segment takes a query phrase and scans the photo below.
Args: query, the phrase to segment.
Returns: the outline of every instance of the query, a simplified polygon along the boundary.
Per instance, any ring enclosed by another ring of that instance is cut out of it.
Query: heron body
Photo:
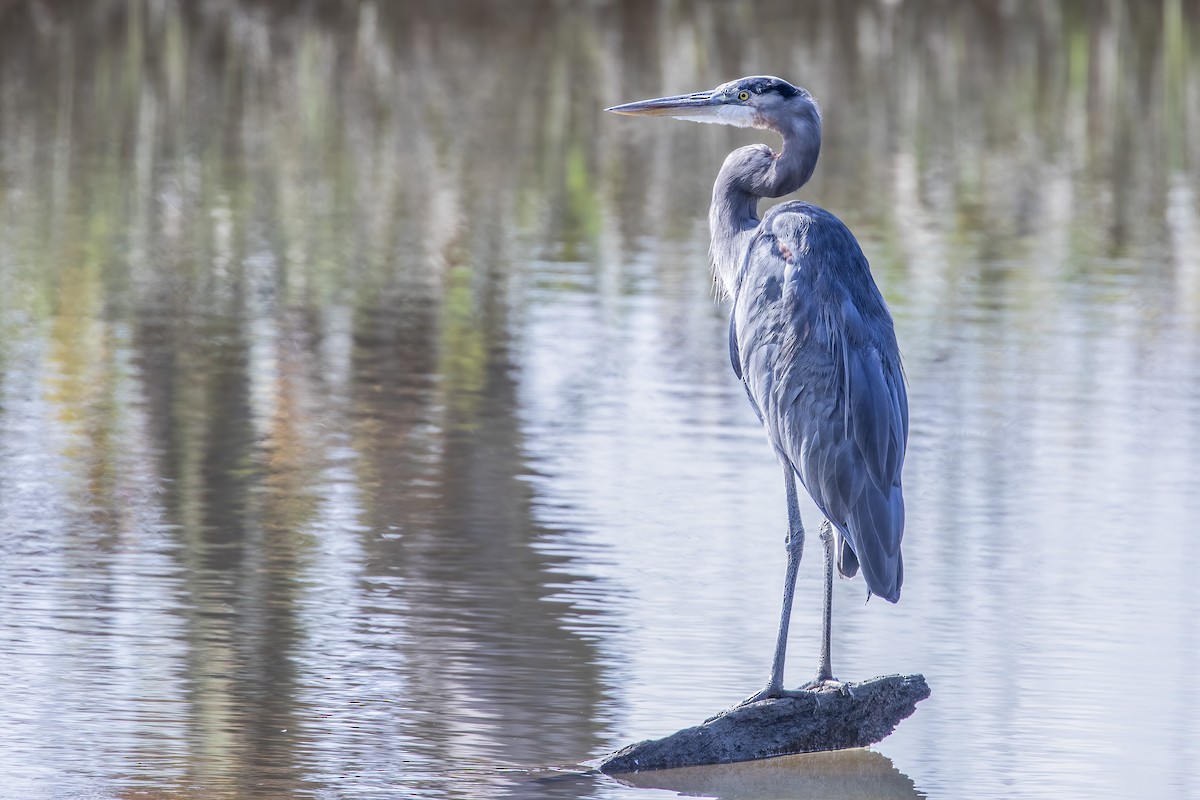
[[[900,546],[905,523],[901,477],[908,430],[907,396],[892,318],[854,235],[832,213],[802,201],[791,201],[775,206],[760,219],[756,208],[763,197],[781,197],[797,190],[811,177],[821,147],[821,115],[809,92],[771,76],[751,76],[703,92],[631,103],[607,109],[618,113],[663,116],[772,130],[784,138],[778,154],[762,144],[736,149],[726,159],[716,179],[710,211],[711,260],[718,285],[731,302],[729,337],[731,363],[784,468],[788,510],[788,562],[780,627],[768,686],[750,700],[789,694],[781,685],[793,591],[804,539],[794,484],[798,478],[826,519],[821,531],[825,552],[824,632],[817,682],[832,681],[829,652],[833,567],[849,578],[861,570],[869,591],[895,603],[904,578]]]
[[[772,209],[759,225],[734,286],[730,331],[731,360],[780,460],[791,467],[816,504],[844,541],[839,565],[843,574],[852,575],[860,563],[869,591],[895,603],[904,577],[900,546],[905,518],[900,476],[907,434],[907,402],[897,345],[889,313],[871,277],[866,260],[848,229],[828,211],[795,201]]]

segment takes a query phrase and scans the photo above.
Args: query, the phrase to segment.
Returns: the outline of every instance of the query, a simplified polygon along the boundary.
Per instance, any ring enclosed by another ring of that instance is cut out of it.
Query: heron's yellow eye
[[[744,90],[739,92],[737,96],[740,101],[744,101],[748,100],[750,96],[749,92]]]

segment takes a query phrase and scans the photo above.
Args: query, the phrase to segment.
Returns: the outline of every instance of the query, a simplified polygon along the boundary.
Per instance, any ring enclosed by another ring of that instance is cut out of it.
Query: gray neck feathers
[[[816,165],[821,143],[821,120],[816,106],[810,102],[783,123],[768,126],[783,136],[783,149],[777,154],[764,145],[753,145],[733,151],[726,159],[715,182],[710,213],[711,244],[710,253],[715,276],[723,295],[733,295],[742,265],[740,261],[759,222],[757,207],[759,199],[779,197],[794,192],[808,181]]]

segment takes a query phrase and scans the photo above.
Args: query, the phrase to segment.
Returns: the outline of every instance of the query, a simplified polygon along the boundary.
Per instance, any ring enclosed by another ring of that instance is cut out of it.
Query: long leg
[[[821,653],[815,683],[833,680],[830,651],[831,645],[833,574],[835,563],[835,543],[831,523],[826,519],[820,527],[820,536],[824,549],[824,598]]]
[[[794,475],[790,466],[784,465],[788,517],[788,528],[786,540],[787,558],[781,615],[769,681],[765,688],[745,701],[750,702],[762,699],[784,696],[783,677],[788,633],[798,569],[803,553],[805,535],[799,512],[799,507]]]

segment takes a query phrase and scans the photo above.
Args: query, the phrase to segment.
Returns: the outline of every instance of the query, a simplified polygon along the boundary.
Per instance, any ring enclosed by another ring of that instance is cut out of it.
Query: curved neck
[[[733,151],[726,159],[715,182],[709,216],[711,233],[711,257],[715,276],[724,294],[733,295],[749,238],[759,224],[757,209],[759,199],[779,197],[798,190],[812,175],[819,155],[821,139],[821,119],[815,105],[807,105],[801,112],[774,129],[783,136],[783,147],[777,155],[764,145],[753,145]]]

